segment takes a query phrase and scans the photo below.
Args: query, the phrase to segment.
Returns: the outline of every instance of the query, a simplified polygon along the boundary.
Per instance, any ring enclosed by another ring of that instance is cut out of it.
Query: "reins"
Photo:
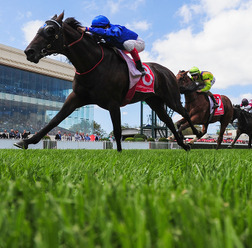
[[[59,37],[62,37],[61,46],[62,44],[62,50],[67,49],[65,48],[70,48],[74,45],[81,41],[83,39],[84,35],[85,32],[82,32],[82,34],[80,38],[73,42],[68,45],[64,44],[64,36],[63,29],[62,25],[55,20],[53,19],[46,21],[46,23],[44,27],[38,31],[38,34],[42,36],[46,39],[47,39],[47,35],[44,30],[45,26],[46,26],[47,22],[52,22],[58,26],[58,32],[54,35],[54,39],[47,45],[47,48],[51,48],[53,43],[58,40],[59,40]],[[101,50],[101,58],[92,68],[85,72],[81,72],[81,73],[76,71],[74,72],[78,75],[84,75],[94,70],[102,61],[104,57],[104,52],[102,47],[99,43],[99,46]],[[45,49],[44,48],[41,52],[42,55],[47,55],[48,51]],[[50,52],[52,52],[51,50]]]
[[[77,75],[84,75],[90,72],[96,68],[102,61],[104,57],[104,52],[102,47],[99,43],[99,46],[101,50],[102,55],[101,58],[97,63],[98,64],[96,64],[89,70],[85,72],[80,73],[79,71],[78,73],[76,69],[75,72]]]
[[[67,47],[70,47],[74,45],[82,40],[84,36],[84,32],[82,32],[82,36],[77,40],[68,45]]]
[[[100,50],[101,48],[101,53],[102,55],[100,60],[89,70],[85,72],[83,72],[81,73],[76,70],[75,71],[76,74],[79,75],[83,75],[87,74],[96,68],[102,61],[104,57],[104,51],[101,45],[99,43]],[[70,48],[71,47],[82,40],[84,36],[84,33],[86,32],[82,32],[82,36],[77,40],[73,42],[66,47]]]
[[[197,98],[197,92],[194,93],[196,93],[196,96],[192,96],[192,95],[194,92],[189,92],[189,94],[191,94],[192,97],[187,96],[189,97],[184,97],[188,99],[189,98],[191,99],[189,100],[184,102],[187,104],[194,102]],[[182,72],[178,74],[183,75],[183,80],[187,80],[186,79],[183,72]],[[185,95],[188,94],[188,93],[185,93]]]

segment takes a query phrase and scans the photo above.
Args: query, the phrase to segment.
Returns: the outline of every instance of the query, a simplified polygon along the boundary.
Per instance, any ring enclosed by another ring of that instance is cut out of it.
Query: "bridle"
[[[179,72],[178,75],[182,75],[178,80],[177,78],[178,82],[180,81],[184,81],[187,80],[186,77],[187,73],[185,72]],[[187,97],[187,101],[184,102],[187,104],[194,102],[196,99],[195,95],[194,97],[192,97],[189,101]],[[184,93],[181,94],[186,94],[188,92],[189,94],[190,91],[187,91],[186,93],[186,89]]]
[[[49,20],[47,20],[43,26],[38,30],[37,34],[41,36],[49,42],[46,47],[47,48],[44,48],[40,51],[41,55],[46,56],[49,54],[58,53],[58,51],[64,51],[66,47],[64,44],[64,37],[62,29],[62,25],[60,23],[53,19]],[[54,45],[56,42],[60,42],[60,49],[55,50],[50,50]],[[56,26],[51,24],[50,23],[56,24]]]
[[[37,33],[48,41],[50,41],[51,42],[47,44],[46,48],[43,48],[40,52],[42,56],[47,56],[48,54],[59,53],[59,51],[63,52],[67,49],[70,48],[82,40],[84,36],[85,32],[82,32],[82,33],[81,37],[77,40],[67,45],[65,44],[65,40],[63,32],[63,28],[61,24],[55,20],[54,19],[50,19],[45,22],[44,26],[43,26],[39,29]],[[92,68],[87,71],[81,73],[76,71],[74,72],[78,75],[84,75],[90,72],[96,68],[102,61],[104,57],[104,52],[102,47],[99,43],[99,46],[101,50],[101,58]],[[53,48],[56,42],[60,42],[59,43],[60,48],[54,51],[55,50],[47,50]],[[55,25],[49,24],[51,23],[56,24],[56,28],[55,30]]]
[[[178,75],[182,75],[183,76],[178,79],[177,80],[180,87],[181,87],[179,82],[181,81],[186,82],[186,84],[190,81],[192,85],[191,86],[191,87],[187,85],[187,91],[191,92],[197,89],[198,87],[197,83],[194,81],[189,77],[187,75],[186,73],[181,72],[179,73],[178,74]],[[185,77],[187,76],[187,78]]]

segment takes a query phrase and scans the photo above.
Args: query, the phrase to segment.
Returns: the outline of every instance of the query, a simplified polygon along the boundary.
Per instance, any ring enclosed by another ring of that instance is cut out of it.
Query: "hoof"
[[[188,146],[188,150],[186,151],[190,151],[191,150],[191,146],[192,146],[189,142]]]
[[[199,140],[203,135],[204,134],[200,131],[199,130],[198,135],[196,135]]]
[[[191,145],[187,144],[186,145],[185,143],[183,147],[185,151],[190,151],[191,149]]]
[[[14,143],[14,147],[15,146],[22,149],[28,149],[28,145],[23,141],[21,141],[17,143]]]

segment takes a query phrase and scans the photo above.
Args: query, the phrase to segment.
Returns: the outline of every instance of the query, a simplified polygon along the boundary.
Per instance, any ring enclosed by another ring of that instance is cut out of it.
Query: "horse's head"
[[[178,74],[176,76],[178,83],[181,95],[182,94],[183,94],[197,90],[197,86],[198,87],[195,82],[191,80],[191,78],[187,75],[188,71],[180,70]]]
[[[241,109],[241,108],[240,104],[236,104],[232,106],[234,107],[232,108],[240,109]]]
[[[45,22],[45,23],[38,31],[35,37],[34,38],[24,51],[26,55],[28,60],[35,63],[38,63],[40,59],[48,55],[55,53],[59,53],[63,49],[64,43],[63,45],[63,40],[62,21],[64,16],[64,12],[58,16],[56,15],[51,19]]]
[[[194,81],[189,77],[187,73],[190,71],[188,71],[180,70],[178,74],[176,75],[176,79],[177,79],[181,95],[182,94],[184,94],[196,91],[197,90],[202,89],[204,86],[205,85]]]
[[[237,105],[233,105],[233,115],[232,122],[236,119],[238,119],[238,127],[243,128],[241,129],[245,129],[251,124],[248,124],[252,122],[252,120],[251,122],[252,117],[251,113],[250,113],[243,109],[241,109],[241,107],[238,103]]]
[[[183,80],[184,82],[186,75],[187,77],[187,73],[190,71],[180,70],[179,69],[178,75],[177,73],[176,78],[178,81],[179,82]]]

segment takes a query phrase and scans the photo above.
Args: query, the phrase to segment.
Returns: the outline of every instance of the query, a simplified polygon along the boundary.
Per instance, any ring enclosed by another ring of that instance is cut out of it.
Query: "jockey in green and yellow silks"
[[[204,84],[204,88],[200,89],[202,90],[197,90],[197,92],[204,92],[208,94],[206,95],[209,95],[213,101],[214,105],[213,104],[213,109],[215,109],[219,107],[219,106],[210,90],[212,86],[215,82],[215,79],[212,73],[207,71],[200,71],[199,68],[198,68],[194,66],[189,71],[190,75],[191,73],[191,78],[193,81],[198,82],[202,84]]]

